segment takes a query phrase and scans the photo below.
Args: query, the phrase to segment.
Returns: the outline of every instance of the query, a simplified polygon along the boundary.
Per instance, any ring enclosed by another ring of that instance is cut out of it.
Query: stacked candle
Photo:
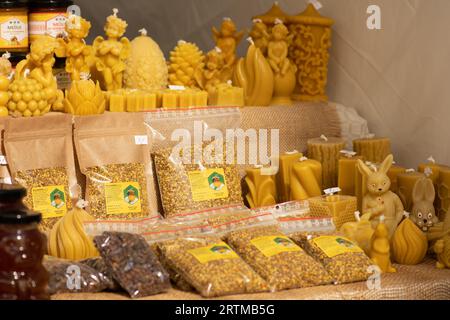
[[[368,137],[369,138],[357,139],[353,141],[353,148],[355,152],[364,157],[365,160],[370,162],[381,163],[388,155],[392,154],[391,149],[391,144],[390,139],[386,138],[382,138]]]

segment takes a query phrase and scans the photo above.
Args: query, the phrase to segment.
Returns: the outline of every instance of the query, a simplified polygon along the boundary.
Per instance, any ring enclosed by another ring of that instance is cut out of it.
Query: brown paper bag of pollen
[[[27,195],[24,201],[29,208],[42,213],[44,219],[41,225],[45,231],[50,229],[56,221],[72,208],[72,199],[78,198],[78,191],[74,160],[72,133],[72,116],[62,114],[32,118],[26,118],[8,119],[5,128],[4,141],[6,153],[13,181],[27,188]]]
[[[5,156],[6,158],[6,154],[4,146],[4,131],[5,125],[8,119],[7,117],[0,117],[0,156]],[[0,183],[9,183],[10,180],[11,182],[11,177],[9,169],[7,164],[0,164]]]
[[[85,198],[89,203],[87,210],[97,219],[129,219],[157,215],[157,204],[150,153],[151,141],[136,141],[141,137],[149,137],[148,127],[144,124],[144,116],[140,113],[109,113],[98,116],[75,117],[74,136],[77,157],[81,172],[86,178]],[[127,201],[131,199],[128,206],[123,200]],[[118,197],[123,194],[122,200]]]

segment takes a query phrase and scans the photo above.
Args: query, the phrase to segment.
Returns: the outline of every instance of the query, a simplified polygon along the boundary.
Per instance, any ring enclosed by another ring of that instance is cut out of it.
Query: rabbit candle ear
[[[432,203],[434,202],[435,198],[435,189],[433,184],[431,180],[427,178],[422,178],[417,181],[414,187],[412,196],[414,204],[415,203],[422,201],[426,201]]]
[[[369,176],[373,173],[372,171],[362,160],[358,159],[358,166],[360,171],[367,176]]]
[[[432,180],[427,178],[426,180],[425,178],[425,184],[424,182],[425,187],[424,196],[424,200],[425,200],[431,203],[434,203],[435,198],[436,194],[434,186]]]
[[[393,158],[394,159],[392,154],[391,154],[389,155],[388,155],[381,165],[379,171],[385,173],[387,173],[392,166],[393,162]]]

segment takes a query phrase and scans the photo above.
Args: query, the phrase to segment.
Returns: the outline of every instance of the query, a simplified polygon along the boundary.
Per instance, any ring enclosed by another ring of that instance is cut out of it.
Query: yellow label
[[[141,190],[139,184],[135,182],[121,182],[119,183],[111,183],[105,184],[105,190],[106,212],[109,216],[110,215],[133,213],[141,213],[142,210],[140,196],[141,198]]]
[[[48,35],[54,38],[64,38],[66,33],[65,32],[66,23],[67,19],[67,12],[39,12],[37,13],[31,13],[29,17],[29,30],[31,41],[33,41],[40,36]]]
[[[63,217],[67,212],[67,201],[69,201],[66,196],[63,185],[57,185],[59,186],[36,187],[31,189],[33,205],[33,210],[41,213],[44,219],[48,218]]]
[[[207,169],[200,171],[194,171],[188,172],[193,201],[197,202],[211,200],[226,198],[229,196],[228,190],[226,182],[223,168],[213,168],[211,169]]]
[[[320,248],[328,257],[332,258],[339,255],[349,253],[361,253],[364,251],[350,240],[344,237],[334,236],[321,236],[312,240],[316,246]]]
[[[4,49],[15,49],[28,48],[28,15],[24,12],[9,13],[0,13],[0,47]]]
[[[220,242],[218,243],[204,247],[188,250],[188,252],[196,258],[200,263],[204,264],[213,261],[229,259],[234,259],[239,258],[237,254],[224,242]]]
[[[267,257],[271,257],[284,252],[297,252],[303,250],[286,236],[263,236],[261,237],[255,238],[251,240],[252,245],[256,247],[259,251]]]

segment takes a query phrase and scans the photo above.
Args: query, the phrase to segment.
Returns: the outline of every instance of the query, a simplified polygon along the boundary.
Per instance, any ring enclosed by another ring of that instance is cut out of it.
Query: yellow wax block
[[[246,197],[250,208],[254,208],[268,206],[273,205],[277,203],[275,176],[274,174],[270,175],[262,175],[260,168],[246,169],[247,176],[246,174],[245,181],[249,191]]]
[[[126,96],[126,111],[129,112],[135,112],[139,111],[138,100],[138,95],[132,94],[130,94]]]
[[[146,111],[153,110],[157,108],[157,95],[154,93],[145,93],[143,96],[143,103],[141,111]]]
[[[243,88],[228,86],[230,85],[222,85],[217,87],[217,89],[209,94],[209,105],[214,106],[233,106],[242,107],[245,105],[244,98],[244,92]]]
[[[327,214],[332,217],[337,229],[341,228],[342,225],[349,222],[355,222],[356,220],[354,214],[357,209],[357,198],[352,196],[332,195],[334,196],[321,196],[308,199],[310,206],[310,210],[314,215]]]
[[[323,176],[323,188],[325,189],[332,188],[337,186],[338,174],[338,161],[341,155],[340,151],[344,149],[346,144],[344,140],[340,138],[327,138],[327,140],[320,138],[317,138],[308,140],[308,154],[309,158],[314,159],[322,163]]]
[[[440,205],[438,208],[440,221],[444,221],[447,215],[450,208],[450,168],[446,167],[441,167],[440,172],[438,185],[438,189],[437,193],[440,201]]]
[[[371,162],[380,163],[390,154],[392,154],[391,149],[391,144],[390,139],[386,138],[367,138],[365,139],[357,139],[353,141],[353,148],[355,152],[364,157],[365,160]]]
[[[279,170],[276,178],[277,180],[277,188],[279,195],[279,200],[281,203],[289,201],[290,197],[290,180],[293,164],[299,162],[303,155],[297,151],[292,153],[287,153],[279,157]]]
[[[194,104],[194,92],[185,90],[187,91],[180,91],[179,95],[178,106],[178,107],[183,108],[192,107]]]
[[[390,190],[395,193],[399,192],[398,191],[398,175],[406,172],[406,168],[400,166],[394,165],[389,169],[389,170],[387,174],[391,181],[391,186]]]
[[[398,175],[398,194],[403,204],[406,211],[410,212],[412,208],[413,203],[412,202],[412,193],[415,185],[418,180],[426,176],[422,173],[416,172],[407,172]]]
[[[359,156],[347,157],[344,156],[339,159],[338,170],[338,186],[341,190],[341,195],[346,195],[355,196],[355,183],[357,167],[357,160],[359,159],[363,160],[363,156]]]
[[[322,182],[322,167],[319,161],[309,159],[307,160],[298,162],[293,165],[290,180],[290,200],[305,200],[312,197],[316,197],[322,194],[321,186]]]
[[[119,94],[111,94],[109,100],[109,110],[112,112],[125,112],[125,98],[123,95]]]
[[[208,105],[208,93],[205,91],[197,91],[194,96],[194,106],[197,107],[203,107]]]
[[[162,105],[163,95],[165,91],[163,90],[158,90],[160,91],[156,91],[156,107],[158,108],[162,108]]]
[[[162,94],[162,107],[165,108],[178,108],[179,102],[179,94],[176,92],[167,91]]]

